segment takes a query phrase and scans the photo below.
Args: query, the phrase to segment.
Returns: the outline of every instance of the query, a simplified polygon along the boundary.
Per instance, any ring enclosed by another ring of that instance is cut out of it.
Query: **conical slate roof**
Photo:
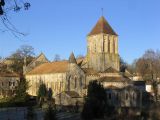
[[[109,24],[103,16],[98,20],[98,22],[97,23],[92,30],[88,35],[90,36],[91,35],[99,34],[100,33],[104,33],[114,35],[118,35],[116,33]]]
[[[75,56],[74,56],[73,52],[72,52],[69,58],[69,63],[77,63],[76,60]]]

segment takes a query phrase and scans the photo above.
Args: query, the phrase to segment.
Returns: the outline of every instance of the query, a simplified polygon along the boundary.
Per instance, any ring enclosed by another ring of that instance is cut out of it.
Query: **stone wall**
[[[68,106],[72,105],[75,106],[76,104],[76,102],[81,103],[85,102],[82,100],[84,100],[83,97],[81,97],[75,98],[77,97],[73,98],[70,96],[69,96],[66,94],[62,92],[62,93],[56,96],[55,97],[55,104],[59,105]]]
[[[18,77],[0,77],[0,98],[3,97],[11,96],[14,95],[14,91],[16,87],[17,85],[18,87],[18,81],[21,79]]]
[[[93,68],[98,71],[103,71],[109,67],[112,67],[119,71],[119,61],[120,63],[118,52],[118,37],[114,35],[110,35],[101,33],[96,35],[88,36],[87,40],[88,44],[87,49],[87,56],[88,66],[89,68]]]
[[[81,95],[83,95],[84,91],[83,90],[85,86],[85,75],[83,71],[78,65],[74,63],[70,63],[69,66],[67,74],[66,87],[66,91],[75,91]]]
[[[35,75],[26,75],[26,78],[28,82],[29,80],[29,85],[30,87],[28,91],[29,94],[35,96],[37,95],[37,92],[39,88],[39,86],[42,82],[46,84],[46,86],[48,89],[51,88],[53,92],[53,96],[54,96],[65,90],[66,74],[67,73],[53,73],[51,74],[43,74],[37,75],[39,74]]]
[[[119,107],[140,107],[142,104],[142,95],[141,91],[137,90],[136,90],[133,88],[129,89],[111,89],[106,91],[107,97],[107,101],[109,105]]]
[[[128,83],[126,82],[120,82],[116,81],[114,82],[110,81],[112,82],[104,82],[102,83],[105,89],[106,88],[107,88],[111,86],[114,86],[118,88],[122,88],[128,86]]]

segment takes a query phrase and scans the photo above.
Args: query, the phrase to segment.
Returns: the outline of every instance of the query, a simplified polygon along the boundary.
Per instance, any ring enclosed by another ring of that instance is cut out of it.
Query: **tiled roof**
[[[106,73],[118,73],[120,72],[115,69],[111,67],[110,67],[108,68],[103,72]]]
[[[28,73],[27,74],[27,75],[38,74],[42,74],[57,73],[62,73],[67,72],[68,65],[68,61],[57,61],[59,62],[55,62],[45,63],[40,65]]]
[[[2,70],[4,71],[0,70],[0,77],[19,77],[19,75],[17,73],[6,70]]]
[[[117,35],[115,31],[114,33],[114,30],[112,28],[103,16],[98,20],[98,22],[97,23],[92,30],[88,35],[93,35],[101,33],[104,33],[113,35]]]
[[[122,88],[120,89],[122,90],[131,90],[140,91],[140,89],[139,89],[135,86],[130,85]]]
[[[97,72],[91,68],[82,68],[82,69],[86,75],[94,75],[99,76],[98,72]]]
[[[109,86],[107,86],[106,89],[120,89],[118,87],[111,85]]]
[[[102,82],[115,82],[113,81],[118,82],[129,82],[131,80],[129,78],[120,76],[118,77],[113,77],[115,76],[111,77],[103,77],[99,78],[99,81]]]
[[[133,77],[133,75],[127,70],[125,70],[124,75],[128,77]]]
[[[41,74],[56,73],[62,73],[67,72],[67,68],[68,68],[69,61],[65,60],[66,61],[60,61],[54,62],[44,63],[38,66],[26,74],[28,75]],[[76,62],[77,60],[77,64],[79,64],[84,60],[82,59],[77,59]]]
[[[146,82],[147,81],[132,81],[132,83],[136,86],[145,86]]]

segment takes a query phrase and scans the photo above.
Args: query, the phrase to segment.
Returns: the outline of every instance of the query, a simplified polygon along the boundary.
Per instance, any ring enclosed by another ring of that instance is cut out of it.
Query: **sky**
[[[14,12],[9,14],[9,18],[19,31],[27,34],[28,35],[19,39],[15,38],[10,32],[0,32],[0,56],[4,57],[8,56],[21,46],[25,44],[33,46],[37,55],[43,52],[49,60],[53,60],[55,55],[55,54],[59,54],[62,59],[68,59],[71,52],[73,51],[77,57],[78,54],[86,55],[86,50],[87,42],[86,38],[88,34],[94,26],[102,14],[101,8],[103,8],[103,15],[107,20],[114,30],[119,36],[119,54],[126,62],[131,63],[135,59],[143,55],[144,52],[148,49],[153,49],[155,50],[160,49],[160,0],[49,0],[40,2],[37,0],[30,0],[31,8],[27,11]],[[0,28],[3,28],[3,24],[0,22]]]

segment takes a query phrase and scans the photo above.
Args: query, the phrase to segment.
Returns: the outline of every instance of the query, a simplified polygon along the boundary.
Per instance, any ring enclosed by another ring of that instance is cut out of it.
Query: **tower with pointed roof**
[[[102,15],[94,27],[88,35],[87,38],[87,44],[88,42],[87,49],[87,64],[89,68],[92,68],[96,70],[96,71],[103,72],[108,68],[111,67],[119,71],[119,62],[118,45],[118,36],[117,34],[112,28],[103,16]]]
[[[72,52],[69,58],[69,63],[77,63],[76,60],[76,59],[73,52]]]

